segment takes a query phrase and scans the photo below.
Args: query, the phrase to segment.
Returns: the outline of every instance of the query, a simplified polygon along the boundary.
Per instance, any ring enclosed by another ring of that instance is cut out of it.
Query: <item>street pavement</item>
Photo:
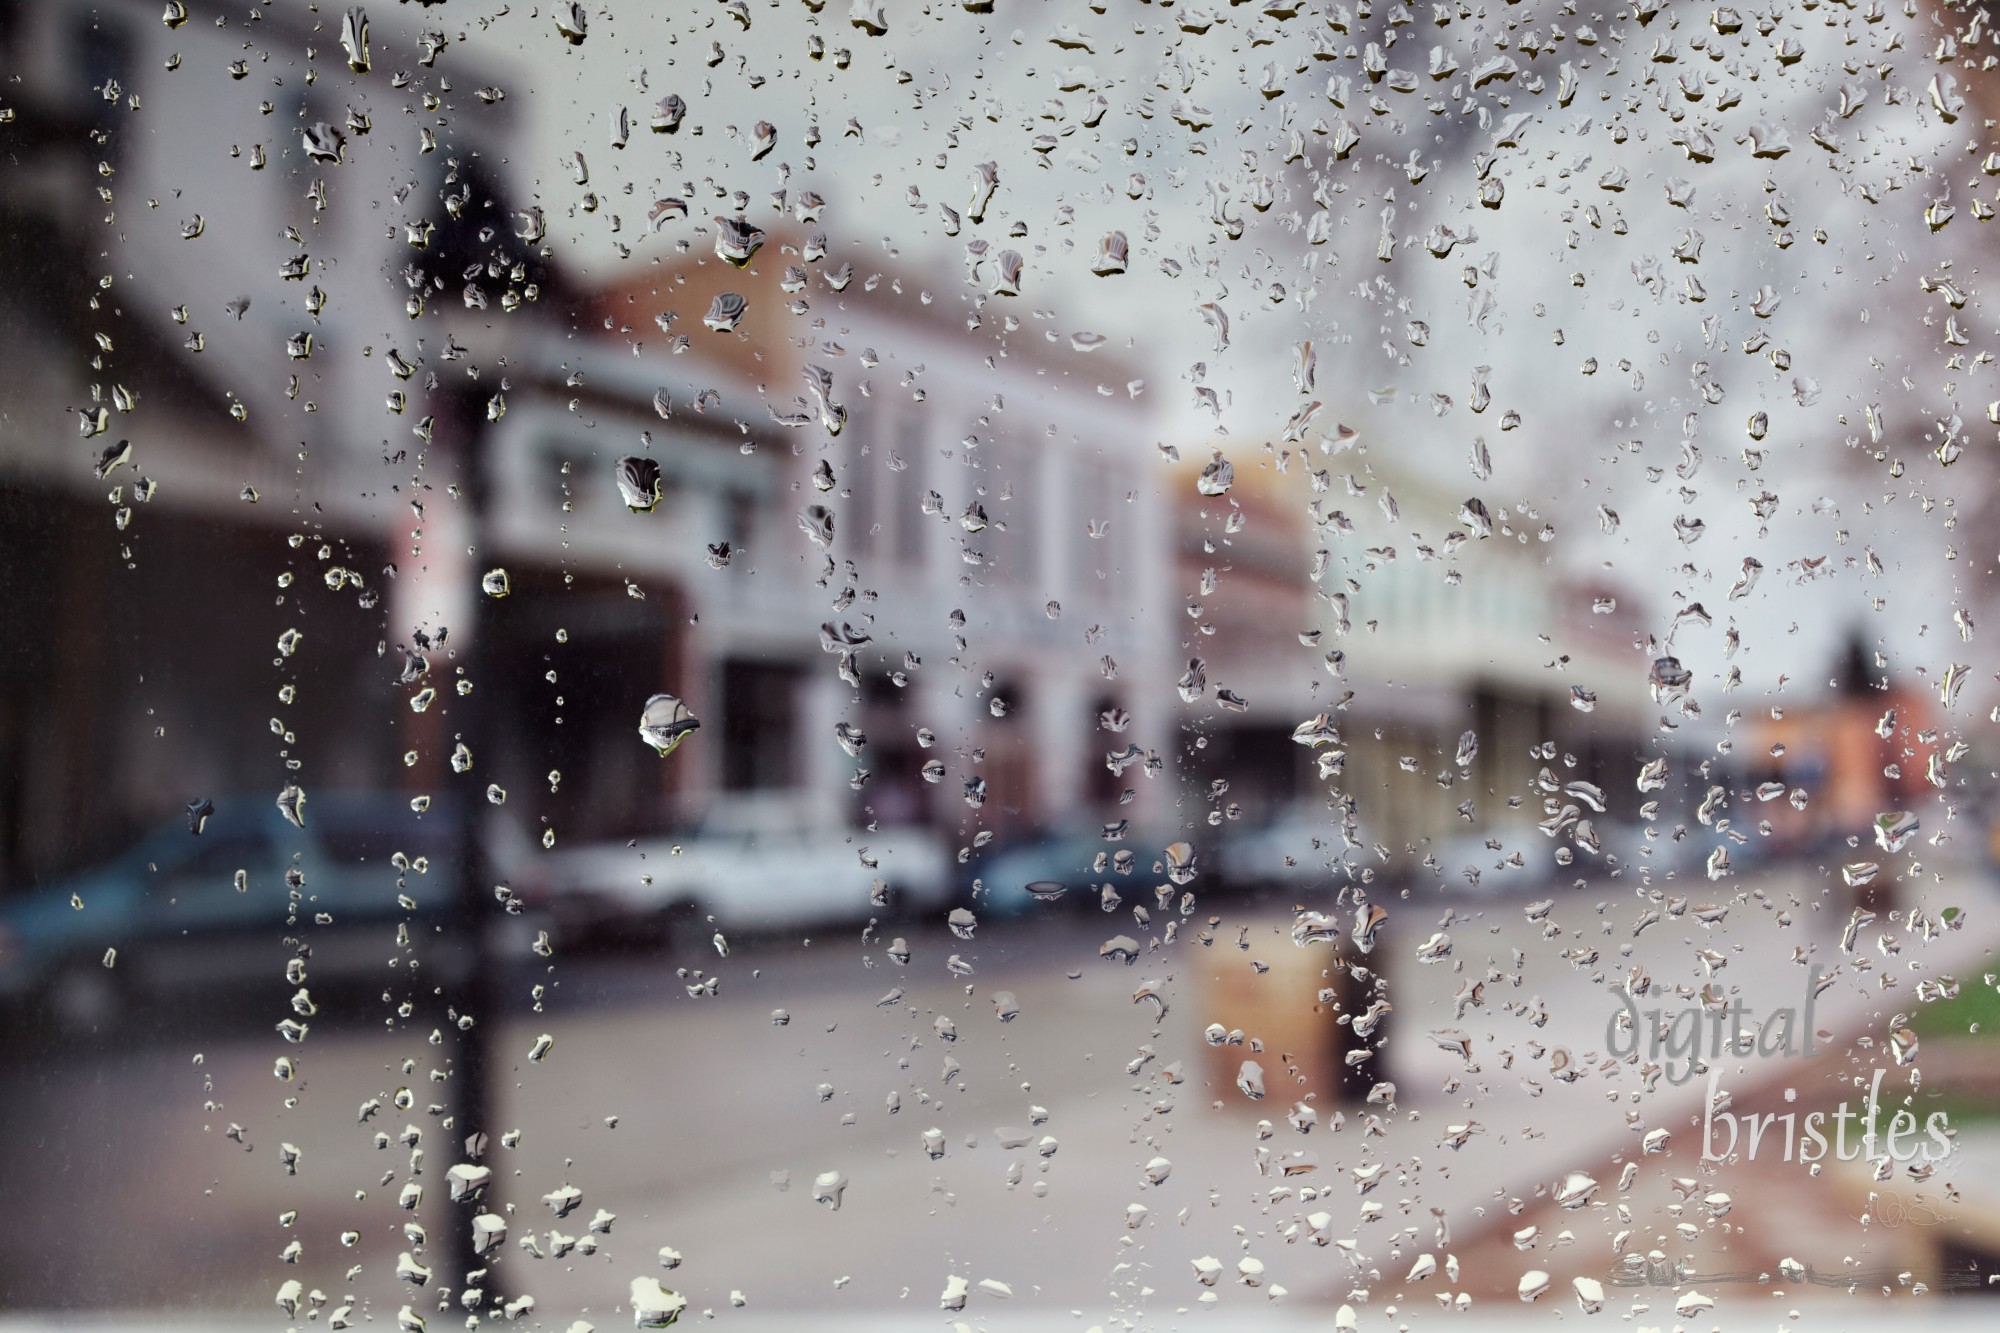
[[[1600,1069],[1617,982],[1637,965],[1653,977],[1652,1006],[1685,1004],[1670,988],[1718,985],[1758,1016],[1799,1001],[1812,966],[1843,965],[1814,1022],[1844,1042],[1910,1006],[1918,978],[1990,969],[1992,885],[1967,868],[1919,900],[1969,909],[1970,926],[1923,943],[1879,923],[1858,937],[1863,972],[1838,947],[1847,912],[1816,872],[1784,866],[1731,881],[1662,885],[1661,920],[1632,933],[1650,904],[1619,882],[1559,891],[1545,913],[1516,900],[1388,896],[1390,922],[1363,963],[1386,976],[1389,1038],[1373,1063],[1397,1088],[1392,1105],[1316,1105],[1319,1124],[1302,1136],[1286,1121],[1299,1095],[1284,1056],[1308,1075],[1356,1043],[1311,1008],[1332,948],[1292,943],[1290,910],[1216,904],[1211,944],[1196,942],[1208,903],[1174,942],[1124,965],[1098,956],[1108,936],[1158,934],[1076,903],[960,938],[935,927],[907,931],[909,964],[851,930],[736,943],[727,956],[691,941],[657,957],[558,959],[507,979],[513,1010],[495,1024],[490,1207],[507,1221],[486,1285],[520,1308],[526,1326],[621,1328],[631,1278],[656,1276],[722,1325],[749,1330],[810,1315],[819,1329],[921,1327],[1325,1326],[1335,1306],[1353,1303],[1365,1327],[1407,1324],[1464,1291],[1473,1313],[1448,1315],[1453,1328],[1508,1327],[1505,1316],[1575,1305],[1566,1282],[1531,1308],[1511,1296],[1523,1270],[1606,1271],[1617,1165],[1648,1126],[1671,1127],[1675,1140],[1634,1201],[1695,1170],[1702,1082],[1645,1092],[1630,1066]],[[9,1133],[0,1180],[15,1226],[0,1263],[0,1298],[11,1310],[154,1311],[132,1327],[291,1327],[273,1301],[287,1278],[326,1296],[319,1323],[343,1306],[390,1328],[406,1304],[441,1329],[465,1318],[395,1272],[400,1254],[433,1262],[438,1231],[467,1217],[443,1198],[460,1145],[424,1107],[452,1100],[434,1015],[321,1023],[300,1048],[268,1032],[283,1008],[276,996],[267,1015],[165,1026],[157,1038],[61,1052],[18,1051],[0,1101]],[[1477,1248],[1577,1169],[1601,1180],[1602,1197],[1529,1252]],[[1231,1026],[1289,1034],[1263,1051],[1207,1045],[1202,1030],[1230,1004]],[[1406,1277],[1421,1253],[1487,1255],[1457,1281]],[[1739,1326],[1772,1295],[1747,1289],[1725,1297],[1700,1326]],[[1673,1324],[1671,1294],[1613,1292],[1609,1313],[1655,1297],[1639,1323]],[[1266,1097],[1251,1101],[1234,1080],[1244,1058],[1263,1064]],[[1750,1060],[1726,1072],[1745,1087],[1791,1070]],[[1833,1226],[1821,1242],[1867,1259],[1867,1240]],[[544,1198],[571,1185],[582,1195],[563,1217]],[[397,1204],[407,1181],[427,1190],[414,1215]],[[963,1310],[940,1308],[956,1278],[969,1288]],[[1431,1034],[1462,1031],[1469,1059]],[[279,1055],[297,1061],[290,1083],[272,1075]],[[1195,1261],[1213,1258],[1220,1276],[1203,1286]],[[1638,1227],[1666,1232],[1648,1201]],[[421,1131],[415,1175],[405,1126]],[[1707,925],[1694,909],[1730,907]]]

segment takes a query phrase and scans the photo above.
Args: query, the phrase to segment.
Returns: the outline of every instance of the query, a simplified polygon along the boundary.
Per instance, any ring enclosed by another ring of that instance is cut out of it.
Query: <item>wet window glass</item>
[[[2000,85],[1992,14],[1960,0],[1305,0],[717,0],[716,4],[15,0],[0,13],[0,918],[1,1328],[773,1328],[1482,1328],[1596,1316],[1647,1328],[1983,1326],[1999,1282],[1998,675],[1987,665],[2000,385],[1984,288],[2000,244]]]

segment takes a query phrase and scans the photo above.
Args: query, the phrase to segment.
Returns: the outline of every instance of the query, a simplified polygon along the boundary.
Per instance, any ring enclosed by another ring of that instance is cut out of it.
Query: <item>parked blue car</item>
[[[292,972],[323,982],[372,968],[391,978],[388,960],[406,950],[398,935],[418,936],[417,922],[433,924],[457,902],[458,822],[455,808],[441,800],[419,815],[405,796],[373,793],[310,793],[303,810],[304,828],[289,823],[268,793],[216,799],[199,835],[179,816],[98,867],[0,901],[0,1001],[15,1011],[39,1007],[61,1031],[82,1032],[111,1026],[141,1001],[185,1000],[217,987],[265,979],[289,997],[301,983],[287,981],[289,961],[300,961]]]
[[[1026,914],[1059,900],[1069,905],[1101,906],[1103,885],[1110,885],[1124,905],[1141,904],[1151,908],[1155,905],[1154,887],[1165,879],[1153,870],[1169,840],[1154,831],[1131,832],[1119,840],[1107,840],[1099,827],[1061,831],[995,846],[974,861],[969,874],[980,882],[977,910],[1002,917]],[[1120,854],[1130,857],[1130,868],[1120,871]]]

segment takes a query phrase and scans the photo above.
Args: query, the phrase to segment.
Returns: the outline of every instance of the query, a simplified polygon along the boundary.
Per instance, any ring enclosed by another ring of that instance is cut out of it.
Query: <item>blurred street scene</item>
[[[1657,1326],[1764,1326],[1772,1300],[1824,1321],[1979,1318],[1999,1270],[1996,677],[1980,663],[1995,485],[1978,270],[1997,157],[1960,141],[1999,102],[1981,19],[1942,9],[1575,13],[1574,6],[1088,5],[1078,12],[727,4],[700,18],[588,8],[16,3],[1,5],[0,308],[0,1096],[0,1328],[92,1318],[202,1327],[662,1327],[667,1316],[863,1327],[1503,1326],[1571,1304]],[[1809,1116],[1843,1137],[1807,1156]]]
[[[1566,1287],[1573,1276],[1613,1280],[1615,1256],[1556,1235],[1575,1224],[1538,1187],[1579,1169],[1610,1186],[1647,1126],[1669,1129],[1677,1161],[1696,1152],[1704,1089],[1693,1082],[1649,1104],[1644,1125],[1605,1124],[1584,1108],[1629,1085],[1621,1066],[1597,1067],[1615,1005],[1597,981],[1546,951],[1549,936],[1618,954],[1630,910],[1609,917],[1574,897],[1553,912],[1521,898],[1430,897],[1412,923],[1447,927],[1472,975],[1499,973],[1486,1002],[1467,1008],[1461,973],[1418,961],[1407,937],[1380,946],[1396,1037],[1375,1049],[1388,1098],[1342,1095],[1340,1014],[1314,1001],[1334,952],[1294,948],[1288,914],[1252,907],[1225,913],[1210,942],[1118,964],[1099,955],[1118,918],[1090,910],[980,925],[970,941],[933,927],[857,947],[852,929],[795,939],[515,968],[511,996],[544,979],[544,1013],[516,1002],[498,1025],[494,1156],[510,1234],[494,1271],[542,1304],[597,1317],[603,1292],[668,1254],[678,1286],[695,1305],[727,1312],[736,1292],[750,1314],[925,1310],[956,1274],[974,1285],[973,1312],[996,1328],[1039,1327],[1080,1308],[1096,1320],[1171,1323],[1203,1293],[1181,1252],[1260,1264],[1258,1285],[1221,1284],[1222,1312],[1360,1301],[1434,1309],[1433,1294],[1406,1275],[1422,1253],[1454,1253],[1481,1311],[1516,1302],[1491,1279],[1524,1247]],[[258,1021],[155,1010],[105,1041],[13,1054],[30,1075],[9,1085],[5,1112],[22,1152],[7,1159],[6,1194],[24,1224],[7,1260],[6,1286],[27,1307],[261,1312],[274,1217],[296,1215],[276,1244],[299,1241],[335,1305],[386,1316],[412,1295],[394,1276],[406,1229],[379,1221],[414,1153],[437,1188],[453,1147],[420,1108],[400,1109],[399,1085],[426,1099],[435,1051],[417,1030],[378,1032],[338,1020],[299,1053],[295,1077],[275,1087]],[[2000,1142],[1973,1112],[1945,1166],[1950,1222],[1889,1224],[1856,1250],[1852,1220],[1905,1191],[1843,1161],[1815,1179],[1800,1162],[1758,1162],[1730,1173],[1732,1228],[1693,1247],[1695,1272],[1772,1274],[1793,1255],[1836,1255],[1868,1287],[1944,1286],[1953,1271],[1990,1272],[2000,1224],[1980,1176]],[[1789,928],[1773,918],[1813,890],[1809,873],[1775,868],[1745,880],[1770,905],[1701,930],[1709,948],[1769,952],[1774,932],[1818,961],[1838,958],[1841,917],[1804,907]],[[70,1257],[78,1235],[100,1236],[122,1259],[118,1291],[80,1288]],[[1919,1102],[1966,1116],[1990,1076],[1939,1058],[1946,1075]],[[1836,1055],[1782,1069],[1808,1105],[1835,1098],[1848,1061]],[[1807,967],[1739,978],[1753,1012],[1798,1002]],[[1867,1025],[1862,1005],[1834,990],[1815,1019],[1839,1052]],[[1369,1209],[1360,1247],[1329,1246],[1327,1213]],[[1773,1293],[1727,1284],[1704,1289],[1734,1318]],[[1425,1035],[1456,1029],[1500,1052],[1471,1062]],[[1935,945],[1942,967],[1977,959],[1984,946],[1960,933]],[[1733,1086],[1737,1110],[1779,1095],[1753,1073]],[[1638,1308],[1662,1293],[1612,1286],[1615,1309]],[[1798,1213],[1798,1196],[1838,1200],[1816,1223]],[[1990,885],[1955,904],[1976,917],[1994,906]],[[129,1133],[132,1100],[146,1102],[155,1133]],[[1244,1094],[1246,1061],[1262,1069],[1261,1098]],[[1839,1294],[1793,1285],[1799,1301]],[[1666,1200],[1627,1198],[1642,1216]]]

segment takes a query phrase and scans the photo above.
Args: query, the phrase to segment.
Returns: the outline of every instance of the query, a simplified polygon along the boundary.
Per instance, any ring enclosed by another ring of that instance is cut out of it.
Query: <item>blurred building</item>
[[[1260,449],[1188,447],[1176,485],[1180,584],[1189,591],[1184,647],[1200,659],[1213,695],[1199,701],[1195,763],[1220,813],[1251,826],[1272,822],[1321,823],[1332,851],[1355,866],[1384,864],[1377,845],[1405,872],[1454,829],[1504,843],[1487,861],[1516,850],[1546,855],[1534,826],[1551,814],[1543,802],[1579,779],[1602,788],[1608,809],[1583,817],[1632,821],[1647,721],[1637,618],[1612,587],[1573,587],[1538,557],[1540,520],[1527,510],[1482,512],[1380,458],[1280,446]],[[1302,744],[1294,730],[1322,712],[1339,736]],[[1351,813],[1355,846],[1335,836]],[[1477,544],[1478,559],[1459,559],[1460,548]],[[1535,785],[1544,770],[1555,786]]]
[[[465,346],[505,306],[527,307],[549,270],[503,222],[506,196],[478,152],[510,134],[509,112],[496,105],[469,134],[401,123],[347,85],[339,47],[314,14],[269,8],[164,22],[156,5],[14,4],[0,11],[0,49],[16,70],[0,132],[12,162],[0,223],[7,236],[0,330],[10,361],[0,462],[11,628],[20,647],[0,660],[0,889],[13,889],[105,852],[196,796],[275,791],[293,776],[312,787],[429,789],[441,780],[452,743],[443,708],[417,713],[409,702],[424,687],[452,701],[465,602],[424,595],[459,571],[449,542],[456,475],[490,397]],[[409,73],[382,71],[379,82],[424,97]],[[425,665],[420,687],[400,678]]]
[[[1849,643],[1836,666],[1834,690],[1768,708],[1756,717],[1742,767],[1745,783],[1759,798],[1756,815],[1770,826],[1771,849],[1779,854],[1828,856],[1853,864],[1882,859],[1873,828],[1879,815],[1924,809],[1944,783],[1946,749],[1940,742],[1941,713],[1933,694],[1891,677],[1857,637]],[[1890,902],[1890,881],[1885,877],[1868,884],[1862,900],[1878,908]]]
[[[880,821],[1016,834],[1067,821],[1083,804],[1118,811],[1096,726],[1100,712],[1157,699],[1169,672],[1156,622],[1139,611],[1159,601],[1170,560],[1130,370],[1066,347],[1043,352],[1009,314],[946,309],[909,273],[851,271],[831,276],[809,232],[776,220],[755,261],[741,270],[715,258],[710,224],[685,263],[593,294],[588,333],[538,343],[505,418],[493,431],[492,551],[536,602],[494,617],[526,627],[507,659],[521,672],[541,670],[529,643],[547,641],[584,586],[597,589],[592,636],[598,662],[651,660],[657,685],[680,694],[704,721],[703,739],[659,766],[629,736],[644,689],[608,709],[605,751],[634,757],[614,782],[638,827],[783,818],[825,828]],[[645,477],[657,466],[661,499],[650,512],[634,511],[613,482],[622,459]],[[704,328],[704,315],[725,295],[745,302],[731,332]],[[548,750],[554,736],[523,732],[522,763]],[[599,698],[617,692],[608,676],[591,688]]]
[[[1013,833],[1172,794],[1105,768],[1100,713],[1127,706],[1165,752],[1175,719],[1145,711],[1171,677],[1157,606],[1172,566],[1140,373],[1109,351],[1050,339],[1045,315],[915,272],[879,267],[849,238],[827,242],[808,197],[727,200],[708,184],[653,206],[655,248],[675,255],[585,283],[560,267],[521,152],[524,111],[422,11],[375,13],[371,73],[353,76],[333,17],[274,7],[168,25],[151,3],[19,4],[0,10],[0,48],[15,69],[0,144],[17,159],[0,212],[0,342],[10,359],[0,456],[8,619],[17,646],[0,661],[0,891],[50,875],[202,795],[272,791],[292,777],[322,788],[506,787],[508,816],[571,841],[766,817],[840,826],[877,820]],[[636,737],[640,708],[654,691],[681,693],[705,722],[699,741],[662,763]],[[661,502],[643,515],[621,503],[616,468],[629,455],[659,465]],[[718,215],[771,232],[747,269],[717,259]],[[723,289],[748,301],[732,330],[703,322]],[[850,757],[834,732],[843,722],[868,740]],[[506,570],[505,599],[479,592],[492,570]],[[474,763],[460,776],[445,761],[464,742]]]

